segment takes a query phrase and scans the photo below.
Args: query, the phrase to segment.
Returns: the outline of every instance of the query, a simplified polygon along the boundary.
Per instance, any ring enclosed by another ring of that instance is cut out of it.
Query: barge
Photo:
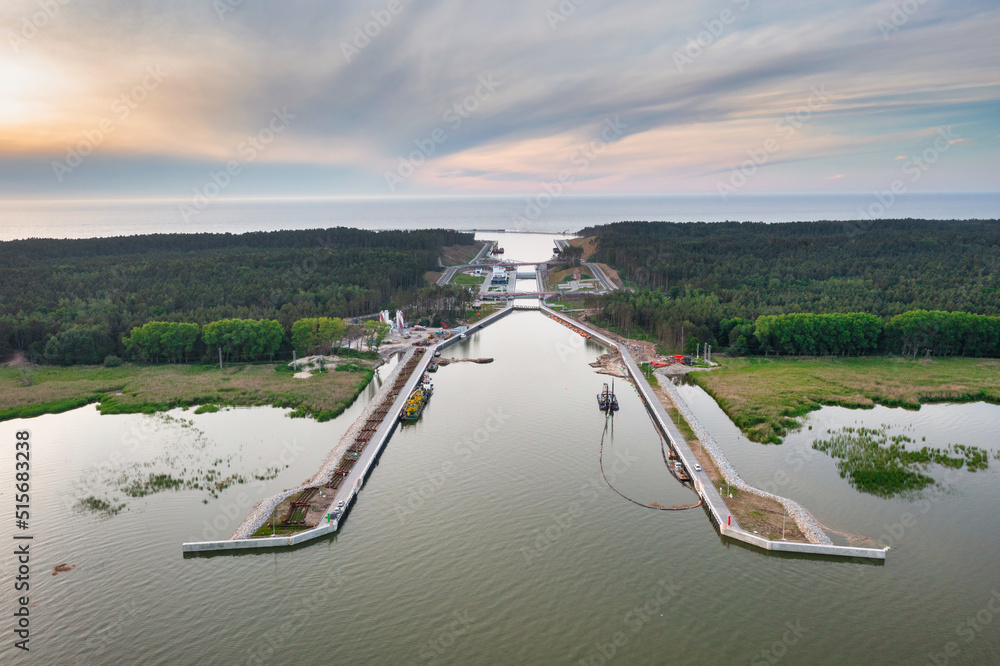
[[[429,399],[433,392],[433,385],[428,377],[425,375],[419,386],[413,391],[408,399],[400,416],[400,420],[404,422],[413,422],[419,419]]]

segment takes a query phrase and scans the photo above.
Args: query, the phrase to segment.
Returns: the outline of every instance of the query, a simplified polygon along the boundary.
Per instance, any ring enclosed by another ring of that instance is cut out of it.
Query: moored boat
[[[427,388],[422,385],[413,391],[407,400],[400,418],[403,421],[414,421],[418,420],[433,390],[432,386]]]
[[[603,386],[603,391],[597,395],[597,400],[599,408],[602,411],[609,412],[618,411],[619,405],[614,391],[613,384],[610,391],[607,382]]]

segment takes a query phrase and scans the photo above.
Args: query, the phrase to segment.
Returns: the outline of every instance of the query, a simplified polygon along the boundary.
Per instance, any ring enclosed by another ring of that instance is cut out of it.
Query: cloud
[[[984,159],[1000,122],[1000,86],[995,77],[1000,8],[983,0],[956,5],[926,4],[886,41],[877,25],[893,11],[887,3],[853,0],[838,4],[750,3],[680,73],[672,55],[698,38],[720,14],[717,3],[619,1],[581,4],[552,30],[545,14],[560,7],[550,0],[522,0],[474,5],[456,0],[403,1],[399,12],[385,20],[387,3],[240,3],[220,17],[208,3],[191,0],[95,0],[63,5],[56,18],[18,49],[0,49],[0,156],[33,164],[32,177],[10,173],[19,188],[60,193],[80,186],[71,179],[57,185],[45,167],[113,113],[110,106],[140,83],[149,67],[161,67],[170,74],[101,142],[86,187],[156,189],[158,181],[172,191],[188,164],[191,186],[203,181],[206,166],[233,159],[241,142],[261,129],[275,108],[290,108],[297,118],[258,158],[275,177],[270,187],[282,195],[298,180],[323,194],[386,193],[383,173],[438,128],[448,136],[400,190],[411,193],[531,191],[566,165],[607,117],[621,116],[630,126],[577,181],[585,191],[714,191],[714,181],[775,133],[775,125],[801,108],[814,85],[830,90],[830,102],[813,112],[764,170],[795,163],[801,167],[782,182],[793,189],[851,168],[850,184],[883,181],[885,172],[868,155],[899,159],[922,146],[920,138],[947,124],[962,128],[963,150],[949,155],[954,180],[993,189]],[[503,85],[456,126],[447,111],[474,93],[481,76],[492,76]],[[15,26],[38,9],[32,0],[13,0],[0,9],[0,25]],[[125,165],[150,164],[124,181],[118,177]],[[752,186],[772,187],[769,177],[760,177]],[[171,177],[151,165],[168,163]],[[358,50],[346,58],[344,44]]]

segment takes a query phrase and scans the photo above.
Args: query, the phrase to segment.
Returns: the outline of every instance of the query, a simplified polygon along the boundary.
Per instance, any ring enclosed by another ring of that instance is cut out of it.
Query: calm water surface
[[[785,468],[781,491],[801,501],[831,528],[877,537],[913,513],[884,566],[771,556],[721,541],[701,509],[667,513],[641,508],[614,494],[601,479],[597,450],[605,434],[605,465],[619,490],[643,503],[688,504],[694,497],[665,470],[658,436],[632,387],[619,382],[621,409],[611,425],[597,410],[594,397],[604,379],[586,365],[603,351],[535,311],[515,313],[446,352],[455,357],[494,357],[492,365],[453,364],[437,372],[435,394],[419,423],[397,430],[339,534],[295,551],[183,558],[179,544],[231,529],[245,514],[240,495],[259,498],[310,477],[365,401],[329,424],[287,418],[285,410],[255,408],[200,415],[176,411],[166,416],[99,416],[93,408],[3,424],[4,437],[29,426],[34,444],[33,664],[333,663],[598,664],[614,649],[617,663],[766,663],[780,653],[787,663],[927,663],[927,656],[954,640],[961,652],[950,663],[995,663],[1000,657],[1000,616],[966,640],[957,626],[985,609],[999,586],[996,469],[947,480],[948,491],[921,513],[916,502],[876,499],[853,491],[824,454],[811,454],[806,445],[833,424],[910,425],[931,444],[966,443],[993,448],[1000,407],[980,404],[927,406],[919,411],[822,409],[781,447],[748,443],[700,389],[684,388],[694,407],[750,483],[765,484]],[[287,466],[273,481],[230,487],[215,500],[202,491],[167,492],[131,501],[124,512],[107,520],[69,508],[74,492],[113,493],[94,471],[157,458],[169,450],[190,469],[220,457],[242,474],[271,464],[285,449]],[[0,644],[0,663],[15,663],[9,640]],[[65,561],[79,567],[54,577],[51,568]],[[7,556],[1,585],[9,591],[11,558]],[[0,482],[10,488],[11,465],[4,465]]]
[[[877,202],[873,194],[811,195],[736,195],[725,200],[715,195],[669,196],[559,197],[546,207],[531,212],[524,197],[411,198],[383,199],[216,201],[193,217],[181,215],[179,201],[57,201],[35,202],[0,201],[0,241],[33,237],[79,238],[158,233],[241,232],[345,226],[372,229],[452,228],[461,230],[480,229],[515,229],[525,231],[576,231],[584,227],[627,220],[690,221],[755,221],[772,222],[869,219],[864,212]],[[900,195],[883,217],[938,219],[1000,219],[1000,194],[912,194]]]

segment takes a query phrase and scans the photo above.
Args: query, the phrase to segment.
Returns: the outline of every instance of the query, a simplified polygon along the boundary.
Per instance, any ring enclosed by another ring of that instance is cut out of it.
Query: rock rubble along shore
[[[754,494],[763,498],[772,499],[782,504],[805,536],[813,543],[832,545],[832,541],[815,520],[803,507],[793,500],[775,495],[749,485],[740,477],[735,468],[728,460],[721,448],[714,439],[698,421],[672,382],[666,379],[661,384],[669,395],[705,449],[712,458],[723,477],[732,486],[742,491]]]
[[[231,540],[248,539],[269,519],[275,508],[288,497],[310,487],[325,485],[331,478],[344,454],[356,437],[364,423],[385,400],[399,373],[417,350],[410,347],[404,354],[393,370],[383,380],[379,389],[345,433],[337,445],[329,453],[319,471],[310,481],[297,488],[286,491],[260,501],[252,510],[233,534]]]
[[[486,364],[491,363],[495,360],[492,358],[440,358],[436,360],[437,365],[442,366],[446,366],[452,363],[469,362],[469,363]]]
[[[588,364],[592,367],[597,368],[596,373],[608,375],[621,378],[628,378],[625,372],[623,361],[620,353],[616,351],[599,355],[595,362]]]

